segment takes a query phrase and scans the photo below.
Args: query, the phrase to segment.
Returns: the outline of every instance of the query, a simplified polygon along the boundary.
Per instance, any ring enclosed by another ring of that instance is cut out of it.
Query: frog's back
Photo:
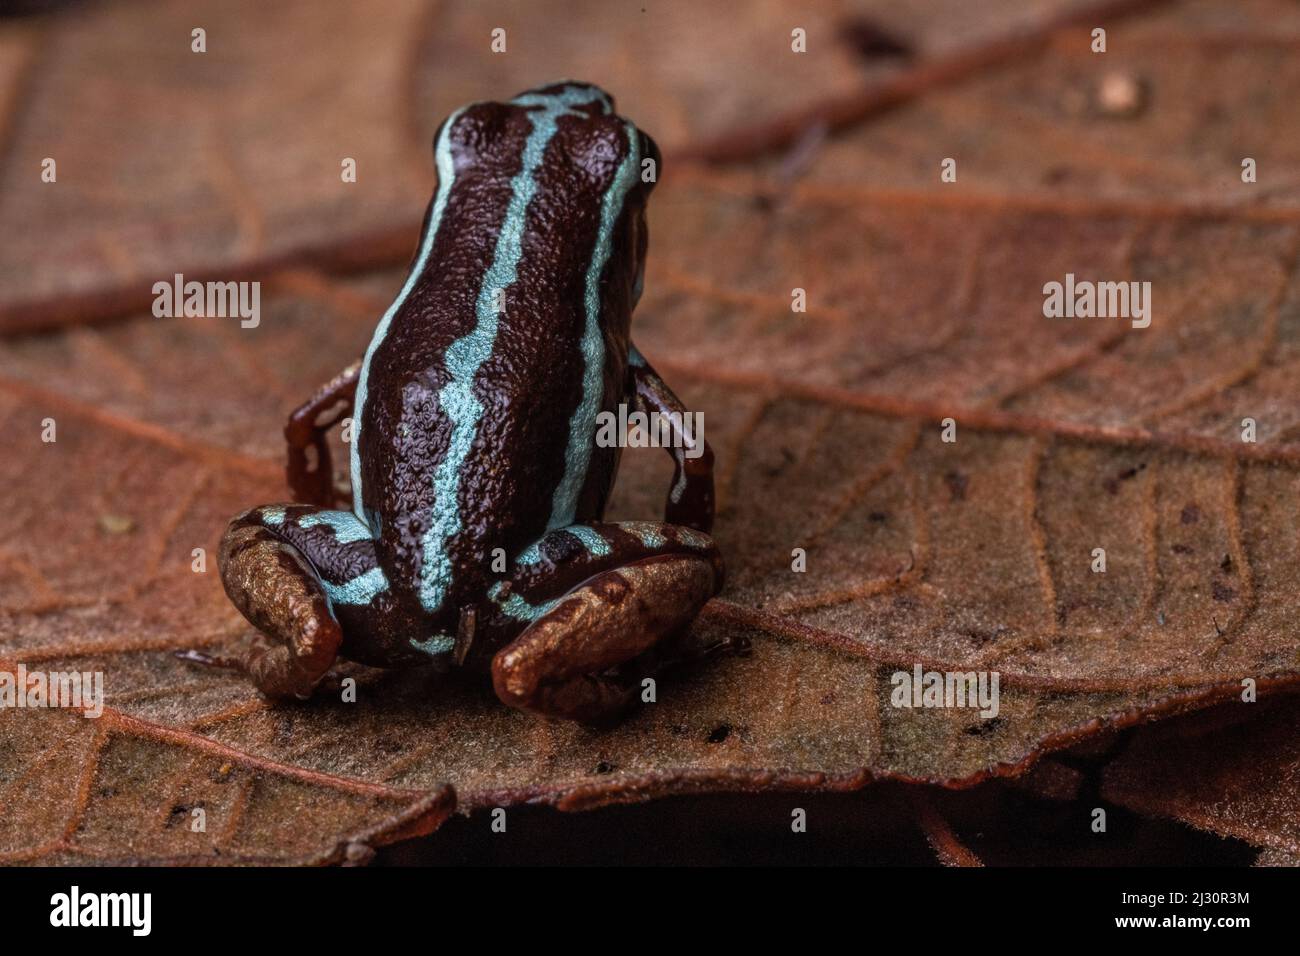
[[[476,103],[450,116],[434,142],[439,182],[409,281],[376,330],[364,361],[356,399],[352,470],[355,509],[377,537],[380,559],[393,589],[429,614],[447,614],[479,596],[489,580],[492,551],[499,546],[512,556],[547,529],[600,515],[617,466],[617,450],[594,447],[596,414],[623,401],[630,315],[644,239],[639,159],[649,140],[615,114],[607,96],[593,87],[567,84],[527,93],[508,104]]]

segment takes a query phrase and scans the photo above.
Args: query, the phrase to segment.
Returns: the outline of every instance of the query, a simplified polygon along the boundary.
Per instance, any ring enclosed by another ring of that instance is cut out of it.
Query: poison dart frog
[[[713,454],[701,438],[679,433],[663,522],[604,522],[620,451],[596,443],[597,416],[624,403],[646,413],[685,413],[681,402],[630,341],[630,318],[642,292],[647,245],[646,204],[661,157],[652,138],[616,113],[612,98],[596,86],[567,82],[527,91],[508,102],[477,102],[452,113],[437,130],[433,150],[438,182],[405,285],[380,319],[364,355],[292,414],[286,427],[289,485],[299,503],[260,506],[235,517],[222,538],[218,564],[228,598],[266,638],[234,662],[269,697],[308,698],[340,655],[370,665],[397,667],[442,661],[486,671],[501,702],[526,712],[593,723],[615,719],[635,703],[645,669],[686,658],[682,634],[723,581],[723,561],[710,535],[714,508]],[[327,432],[350,414],[351,510],[338,510]]]

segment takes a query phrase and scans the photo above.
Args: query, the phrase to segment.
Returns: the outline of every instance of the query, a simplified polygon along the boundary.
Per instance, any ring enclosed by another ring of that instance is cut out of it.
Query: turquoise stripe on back
[[[364,511],[360,455],[360,439],[363,411],[366,403],[369,372],[374,355],[386,337],[390,324],[425,270],[436,239],[455,178],[450,133],[456,121],[468,106],[464,107],[451,115],[444,125],[435,148],[435,161],[438,177],[438,186],[429,221],[418,256],[413,264],[403,287],[378,324],[367,349],[359,375],[354,404],[352,439],[350,449],[350,472],[353,495],[353,509],[358,518],[369,527],[369,519]]]
[[[537,190],[535,171],[541,166],[547,145],[555,133],[561,115],[585,115],[572,108],[599,100],[607,113],[611,106],[603,94],[591,87],[569,86],[557,94],[524,94],[511,102],[516,105],[542,107],[527,114],[533,128],[524,144],[521,169],[511,181],[511,196],[497,241],[492,262],[483,278],[476,304],[476,327],[449,346],[444,355],[445,368],[451,379],[439,393],[440,406],[453,425],[448,448],[434,474],[434,505],[429,527],[423,538],[419,593],[422,606],[431,613],[440,609],[452,581],[453,570],[447,544],[462,528],[459,507],[460,474],[477,433],[484,408],[472,392],[476,375],[493,350],[500,320],[493,301],[497,289],[504,290],[516,281],[528,206]]]
[[[635,125],[627,123],[628,150],[602,200],[600,228],[586,275],[585,300],[586,321],[581,346],[584,364],[582,397],[571,416],[564,475],[554,494],[548,529],[562,528],[573,524],[578,499],[590,465],[596,417],[600,400],[605,357],[604,339],[600,321],[600,279],[612,251],[613,230],[622,210],[627,192],[635,185],[640,160],[639,141]]]

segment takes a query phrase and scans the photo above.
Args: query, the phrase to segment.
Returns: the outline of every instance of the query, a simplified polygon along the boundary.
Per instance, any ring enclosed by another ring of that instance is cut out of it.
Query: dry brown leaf
[[[193,279],[263,276],[306,260],[346,269],[403,259],[411,248],[433,181],[429,147],[438,121],[468,100],[500,98],[570,74],[617,91],[620,106],[672,152],[691,140],[832,96],[848,96],[902,70],[899,62],[864,60],[846,37],[846,24],[878,22],[899,33],[919,52],[948,58],[1005,34],[1034,29],[1095,6],[1080,0],[994,0],[975,15],[953,0],[909,12],[883,0],[812,5],[796,16],[776,0],[698,4],[640,2],[533,4],[504,0],[438,3],[392,0],[377,10],[342,0],[280,2],[152,2],[88,4],[68,15],[7,25],[0,34],[0,133],[8,158],[0,182],[0,217],[11,234],[41,239],[0,246],[0,329],[29,331],[146,308],[153,282],[179,271]],[[816,56],[790,53],[790,30],[806,29]],[[207,53],[190,52],[190,32],[198,25],[207,31]],[[357,160],[357,182],[341,183],[340,164],[346,156]],[[58,162],[57,188],[39,178],[46,157]],[[506,29],[507,53],[491,51],[492,30]]]
[[[209,269],[227,269],[254,250],[270,262],[261,326],[243,331],[233,320],[150,319],[15,339],[0,357],[0,422],[20,451],[0,460],[12,504],[0,517],[0,659],[5,666],[104,671],[111,708],[101,720],[28,712],[6,713],[0,739],[0,850],[8,860],[134,859],[339,860],[359,845],[432,829],[449,807],[448,782],[465,808],[538,800],[575,808],[691,790],[856,787],[881,776],[961,785],[1023,770],[1043,751],[1148,717],[1191,709],[1235,693],[1242,675],[1268,687],[1300,680],[1296,638],[1287,625],[1300,583],[1295,501],[1300,482],[1300,407],[1293,385],[1300,356],[1296,218],[1285,198],[1204,206],[1205,157],[1182,167],[1159,203],[1140,204],[1141,167],[1110,168],[1116,154],[990,132],[1016,89],[1066,90],[1074,73],[1099,74],[1071,53],[1015,65],[952,94],[939,94],[805,156],[796,182],[788,162],[719,172],[678,165],[654,196],[651,276],[635,328],[641,346],[706,421],[721,464],[719,537],[732,577],[696,627],[702,632],[744,631],[755,650],[665,684],[659,702],[608,733],[535,720],[502,708],[480,682],[359,670],[360,704],[268,705],[238,677],[192,670],[172,649],[237,645],[249,630],[223,596],[214,571],[192,572],[192,548],[213,550],[229,515],[284,496],[278,435],[284,412],[360,351],[399,276],[386,270],[348,281],[274,262],[339,263],[320,243],[334,241],[355,262],[401,260],[385,250],[357,253],[358,224],[409,215],[420,176],[408,137],[354,90],[394,171],[359,216],[310,191],[212,204],[235,225],[198,232],[189,246]],[[176,235],[199,228],[161,199],[112,271],[92,256],[75,275],[58,266],[94,236],[129,236],[130,216],[99,196],[92,179],[79,229],[43,260],[19,249],[4,268],[59,321],[59,300],[174,267]],[[1054,324],[1038,313],[1042,284],[1069,271],[1151,280],[1156,288],[1154,325],[1139,331],[1113,319]],[[1002,673],[1001,714],[992,722],[962,710],[900,710],[889,705],[890,673],[914,665]],[[645,451],[628,457],[613,517],[657,515],[667,475]],[[1064,155],[1094,191],[1038,190],[1007,157]],[[937,186],[938,153],[909,132],[931,123],[930,140],[977,143],[988,162],[962,162],[961,186]],[[1265,104],[1234,118],[1284,162],[1294,141]],[[330,125],[289,158],[331,156],[353,113],[335,104]],[[1147,45],[1152,93],[1185,91]],[[1153,143],[1189,136],[1152,99]],[[238,209],[251,209],[270,245],[243,245]],[[45,42],[77,50],[94,43],[83,27]],[[911,169],[928,170],[927,186],[889,191]],[[209,831],[194,834],[184,820],[198,806],[208,811]],[[1259,444],[1238,440],[1244,415],[1259,419]],[[1107,547],[1109,572],[1089,573],[1090,550]],[[809,313],[790,312],[793,288],[809,289]],[[807,548],[809,572],[790,572],[791,548]],[[939,441],[940,419],[957,420],[958,443]],[[19,153],[34,148],[19,120],[10,127]],[[190,178],[160,187],[171,199],[203,180]],[[45,417],[58,420],[58,443],[39,441]],[[337,62],[365,49],[322,42]],[[375,88],[404,76],[386,60]],[[119,186],[148,171],[102,173]],[[410,45],[410,23],[390,27]],[[251,118],[280,133],[284,120]]]
[[[1056,31],[1047,45],[999,70],[988,70],[962,84],[935,91],[832,142],[803,182],[809,190],[851,191],[872,200],[944,205],[948,209],[1029,208],[1099,217],[1172,219],[1185,212],[1222,210],[1238,221],[1293,221],[1300,198],[1300,136],[1290,98],[1300,81],[1295,45],[1300,41],[1300,18],[1287,0],[1258,0],[1225,6],[1212,0],[1196,0],[1116,22],[1107,22],[1107,53],[1093,54],[1088,29]],[[1107,84],[1136,87],[1139,108],[1131,115],[1106,110]],[[958,184],[941,183],[936,170],[942,157],[958,159]],[[1250,156],[1266,174],[1250,185],[1241,181],[1241,161]]]
[[[1220,835],[1238,838],[1270,851],[1262,865],[1296,865],[1300,855],[1300,703],[1292,699],[1273,702],[1225,704],[1207,720],[1170,722],[1143,729],[1106,771],[1102,793],[1107,799],[1143,814],[1173,818]]]

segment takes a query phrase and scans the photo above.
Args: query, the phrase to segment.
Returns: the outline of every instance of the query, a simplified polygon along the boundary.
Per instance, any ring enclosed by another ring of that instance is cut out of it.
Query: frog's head
[[[455,179],[474,178],[488,191],[509,199],[509,207],[527,210],[517,227],[522,241],[544,243],[548,254],[574,274],[583,275],[594,265],[605,278],[601,295],[626,295],[628,314],[641,294],[648,237],[645,220],[646,201],[660,173],[660,153],[652,138],[615,112],[613,97],[594,85],[569,81],[525,91],[507,103],[475,103],[450,116],[436,143],[447,142],[448,153],[440,160],[454,162]]]

